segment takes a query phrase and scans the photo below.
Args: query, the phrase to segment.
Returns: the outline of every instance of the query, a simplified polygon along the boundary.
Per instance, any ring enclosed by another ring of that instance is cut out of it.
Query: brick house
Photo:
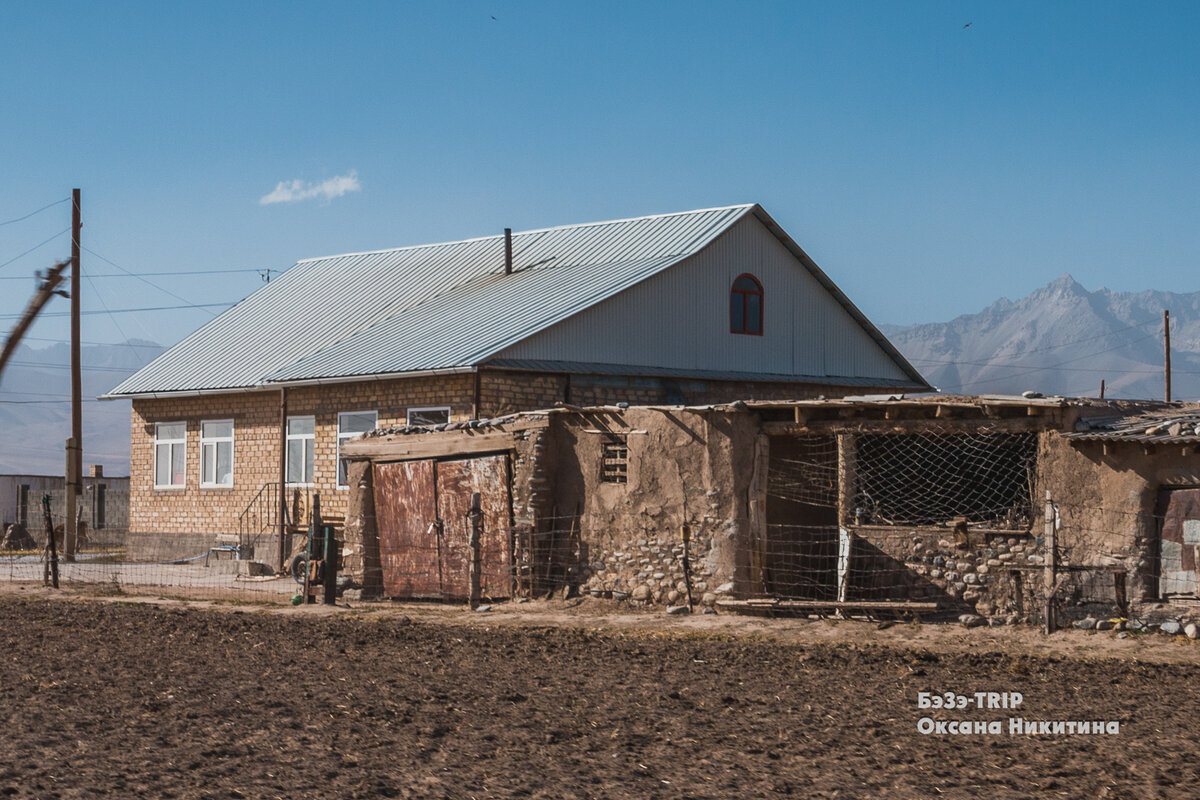
[[[132,397],[130,553],[162,557],[194,555],[224,538],[254,541],[261,561],[284,560],[286,526],[303,524],[310,495],[319,492],[325,517],[337,520],[345,511],[347,485],[341,443],[375,427],[444,425],[562,404],[702,404],[744,399],[793,399],[858,392],[928,390],[923,378],[760,206],[747,205],[522,232],[446,243],[304,260],[180,342],[103,397]]]

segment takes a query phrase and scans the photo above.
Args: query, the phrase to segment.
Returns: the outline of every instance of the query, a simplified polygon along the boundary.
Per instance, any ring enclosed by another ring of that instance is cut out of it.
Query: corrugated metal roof
[[[504,276],[504,236],[303,260],[180,342],[105,395],[109,397],[144,394],[251,388],[290,376],[325,377],[431,369],[468,363],[500,348],[488,346],[489,340],[504,344],[530,334],[579,308],[597,302],[699,250],[755,206],[753,204],[521,232],[513,235],[514,275]],[[534,292],[542,308],[534,321],[525,316],[531,306],[523,292]],[[546,292],[553,292],[554,302],[546,303]],[[383,357],[373,350],[386,344]]]
[[[771,220],[758,205],[735,206],[513,233],[514,273],[504,275],[504,236],[303,260],[177,344],[105,395],[109,397],[245,390],[295,382],[469,368],[483,363],[499,352],[698,253],[747,214]],[[925,386],[919,375],[834,286],[835,296],[914,380],[905,386]],[[820,272],[789,238],[785,240],[810,271]],[[860,385],[886,386],[889,382],[871,379]],[[772,221],[772,233],[786,237]],[[790,380],[810,380],[803,376],[786,376]],[[833,284],[821,273],[822,284]]]

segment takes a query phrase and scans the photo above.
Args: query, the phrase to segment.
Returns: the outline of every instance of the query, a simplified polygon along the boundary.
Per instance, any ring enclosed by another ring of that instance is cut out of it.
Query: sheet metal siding
[[[110,395],[253,387],[274,374],[310,378],[430,369],[468,364],[573,313],[691,254],[753,207],[751,205],[533,231],[514,234],[514,259],[517,275],[503,276],[503,236],[302,261],[195,332],[111,391]],[[353,338],[389,320],[355,344]],[[537,276],[546,269],[554,275]]]
[[[912,380],[859,324],[755,217],[746,216],[703,251],[683,263],[499,353],[497,358],[593,362],[772,374]],[[729,333],[729,290],[735,277],[745,272],[753,273],[764,286],[764,336],[753,336]]]

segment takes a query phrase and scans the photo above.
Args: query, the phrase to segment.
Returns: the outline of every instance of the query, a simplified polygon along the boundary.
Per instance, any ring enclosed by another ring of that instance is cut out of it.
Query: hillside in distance
[[[931,384],[948,393],[979,394],[1018,394],[1027,390],[1053,395],[1098,397],[1102,379],[1106,382],[1106,398],[1164,399],[1162,316],[1165,309],[1171,313],[1172,400],[1200,400],[1200,292],[1181,294],[1151,290],[1133,293],[1113,292],[1104,288],[1090,291],[1066,274],[1015,302],[1003,297],[978,313],[960,316],[948,322],[880,328]]]
[[[61,343],[48,347],[19,346],[0,379],[0,473],[63,474],[65,467],[65,440],[71,435],[70,398],[70,350],[68,344]],[[129,474],[130,422],[131,401],[99,401],[95,399],[163,351],[161,346],[146,341],[132,340],[122,344],[85,345],[81,347],[82,374],[84,465],[102,464],[106,474],[121,476]]]

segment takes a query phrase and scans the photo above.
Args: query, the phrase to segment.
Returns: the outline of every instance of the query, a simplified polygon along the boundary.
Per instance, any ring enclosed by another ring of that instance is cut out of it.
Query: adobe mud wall
[[[1061,565],[1122,568],[1126,573],[1130,602],[1150,602],[1158,599],[1158,521],[1156,507],[1160,488],[1200,487],[1200,462],[1194,452],[1178,445],[1155,444],[1148,447],[1138,443],[1074,441],[1055,436],[1043,438],[1039,459],[1041,485],[1050,491],[1061,519],[1057,545]]]
[[[579,591],[642,603],[685,603],[689,584],[694,601],[713,605],[719,593],[730,592],[743,577],[757,418],[756,414],[635,407],[622,411],[602,411],[552,415],[547,456],[553,462],[553,485],[546,485],[554,504],[549,510],[558,530],[577,525],[579,544],[569,583]],[[625,482],[604,479],[605,443],[622,442],[628,447]],[[691,532],[686,549],[691,568],[685,576],[683,525]]]

